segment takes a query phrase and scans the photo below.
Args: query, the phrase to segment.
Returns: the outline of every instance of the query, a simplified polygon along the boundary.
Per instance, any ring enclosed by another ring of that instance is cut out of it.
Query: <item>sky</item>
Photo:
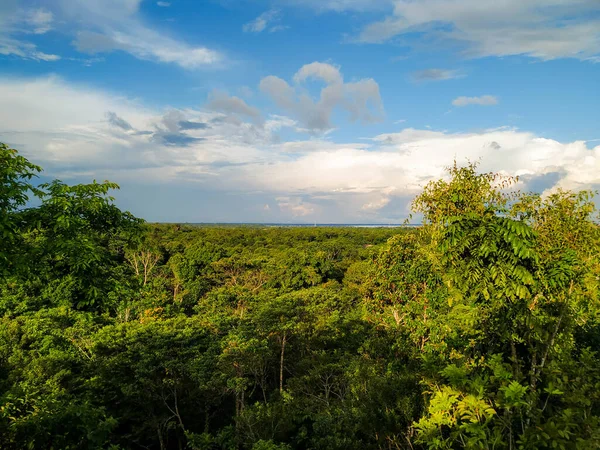
[[[600,0],[591,0],[91,0],[0,0],[0,139],[45,169],[40,180],[58,178],[70,184],[107,180],[118,183],[117,205],[152,222],[400,223],[410,215],[410,203],[428,181],[444,177],[444,169],[454,162],[479,161],[481,170],[520,176],[519,188],[544,193],[557,189],[598,189],[600,185]]]

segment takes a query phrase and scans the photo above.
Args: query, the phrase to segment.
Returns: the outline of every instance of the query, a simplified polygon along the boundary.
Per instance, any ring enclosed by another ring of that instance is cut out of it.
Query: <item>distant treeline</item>
[[[478,172],[475,165],[449,167],[447,179],[430,182],[412,204],[425,222],[418,228],[281,227],[248,226],[234,227],[148,224],[115,207],[109,193],[118,186],[107,182],[70,186],[59,181],[38,185],[33,181],[40,169],[5,145],[0,148],[0,449],[253,449],[493,449],[600,449],[600,235],[592,193],[559,191],[547,197],[516,191],[515,179]],[[34,196],[40,206],[26,207]]]
[[[182,226],[182,225],[189,226],[207,227],[230,228],[244,227],[261,228],[304,228],[308,227],[343,228],[379,228],[418,227],[422,224],[401,223],[397,224],[386,224],[382,223],[376,224],[353,224],[349,223],[345,224],[338,223],[334,224],[320,223],[308,224],[310,223],[213,223],[209,222],[205,223],[180,223],[158,222],[155,224]]]

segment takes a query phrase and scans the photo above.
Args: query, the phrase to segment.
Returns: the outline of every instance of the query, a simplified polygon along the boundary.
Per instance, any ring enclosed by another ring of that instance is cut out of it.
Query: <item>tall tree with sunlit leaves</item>
[[[449,330],[447,350],[440,357],[439,372],[426,375],[428,411],[416,424],[420,441],[430,448],[545,448],[550,446],[593,448],[600,436],[598,384],[600,380],[600,365],[593,349],[587,346],[598,327],[598,228],[593,221],[595,210],[589,192],[577,194],[559,192],[544,198],[534,195],[523,195],[512,188],[518,180],[490,173],[480,175],[473,164],[449,169],[450,179],[431,182],[414,202],[415,210],[424,215],[424,230],[430,242],[430,257],[448,289],[446,316],[438,319],[440,328],[446,323],[463,323]]]

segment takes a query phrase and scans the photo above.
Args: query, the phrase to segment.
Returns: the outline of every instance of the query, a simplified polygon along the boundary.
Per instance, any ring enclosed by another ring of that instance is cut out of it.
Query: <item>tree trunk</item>
[[[157,421],[156,424],[156,428],[159,441],[160,448],[161,450],[165,450],[166,448],[164,444],[163,438],[159,423]]]
[[[284,360],[284,356],[286,341],[287,335],[285,331],[282,338],[281,348],[280,363],[279,384],[279,390],[281,394],[283,390],[283,380]]]

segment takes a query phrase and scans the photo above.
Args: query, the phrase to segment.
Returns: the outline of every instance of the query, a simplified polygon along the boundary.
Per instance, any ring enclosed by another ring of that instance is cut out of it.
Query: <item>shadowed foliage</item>
[[[600,444],[600,314],[600,235],[592,193],[557,191],[547,196],[518,192],[519,180],[477,171],[476,164],[450,167],[446,178],[428,183],[412,206],[424,218],[421,228],[351,228],[199,227],[163,224],[150,225],[117,208],[109,192],[119,187],[109,182],[70,186],[57,180],[41,185],[32,184],[39,169],[6,145],[0,145],[0,402],[0,447],[4,449],[241,449],[264,450],[317,449],[490,449],[597,448]]]

